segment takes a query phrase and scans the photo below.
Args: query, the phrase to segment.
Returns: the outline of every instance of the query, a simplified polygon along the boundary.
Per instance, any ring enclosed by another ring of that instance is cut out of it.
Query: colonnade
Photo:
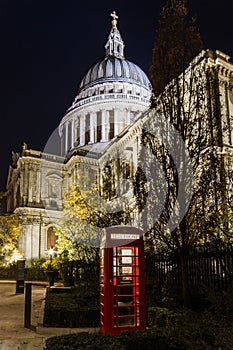
[[[88,144],[92,144],[100,142],[106,142],[112,139],[116,135],[120,133],[124,128],[125,126],[129,125],[132,118],[136,112],[133,112],[129,109],[117,109],[107,110],[103,109],[98,111],[92,111],[85,114],[79,113],[72,116],[62,124],[61,129],[61,133],[62,155],[66,154],[70,150],[75,147],[82,146]]]

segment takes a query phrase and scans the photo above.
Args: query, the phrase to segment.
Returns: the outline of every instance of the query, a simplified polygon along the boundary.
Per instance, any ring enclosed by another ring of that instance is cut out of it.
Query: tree
[[[144,207],[144,226],[149,228],[147,232],[147,244],[151,246],[165,245],[169,249],[178,251],[181,264],[182,295],[184,304],[188,306],[189,302],[188,268],[187,259],[189,249],[192,245],[209,240],[214,230],[210,230],[212,215],[218,211],[223,198],[225,184],[222,168],[222,157],[218,155],[222,144],[221,110],[220,109],[217,72],[206,64],[208,55],[205,51],[201,51],[202,43],[194,19],[188,20],[187,16],[186,1],[178,0],[171,1],[167,0],[161,14],[160,25],[157,38],[153,52],[153,62],[151,68],[151,76],[155,97],[152,102],[153,109],[145,120],[141,137],[140,163],[143,164],[143,170],[145,174],[153,173],[152,180],[148,178],[140,185],[147,189],[148,196],[145,196],[145,189],[135,190],[138,204],[143,203]],[[153,217],[155,209],[160,203],[162,198],[165,202],[157,221],[152,225],[148,223],[149,218]],[[160,164],[160,168],[154,165],[154,156]],[[200,53],[194,60],[189,62],[199,51]],[[143,198],[137,198],[143,193]]]
[[[88,177],[82,173],[81,178],[79,182],[85,184],[85,188],[82,188],[77,184],[66,193],[64,200],[63,219],[58,222],[58,227],[56,230],[57,240],[56,245],[60,253],[72,260],[82,259],[87,261],[91,259],[93,254],[96,254],[94,247],[99,246],[99,233],[98,222],[99,218],[93,214],[92,204],[93,200],[93,191],[95,191],[95,185],[89,181]]]
[[[6,195],[6,193],[1,191],[0,192],[0,200],[2,200]]]
[[[8,196],[7,195],[7,193],[2,191],[0,191],[0,214],[2,211],[2,204],[4,197]]]
[[[14,254],[15,254],[19,255],[20,253],[18,249],[18,242],[21,230],[18,219],[16,216],[10,216],[4,215],[6,216],[0,216],[0,264],[6,264],[11,262]]]
[[[162,93],[166,85],[186,69],[192,59],[200,52],[203,47],[203,44],[198,30],[196,26],[196,17],[189,18],[186,6],[187,0],[166,0],[164,6],[160,15],[159,24],[156,41],[153,49],[152,64],[150,68],[150,72],[153,89],[155,96],[157,96]]]
[[[101,228],[119,224],[124,221],[127,214],[122,211],[106,210],[105,204],[103,199],[100,195],[100,191],[99,187],[94,179],[90,177],[88,173],[80,170],[78,176],[77,183],[66,193],[64,201],[63,219],[58,222],[58,228],[56,229],[57,241],[56,245],[59,251],[65,255],[70,259],[75,260],[79,259],[92,260],[93,254],[96,255],[101,242]]]

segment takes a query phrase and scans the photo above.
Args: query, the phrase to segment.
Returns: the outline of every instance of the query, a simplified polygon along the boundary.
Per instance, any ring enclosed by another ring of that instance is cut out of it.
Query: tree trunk
[[[180,256],[181,268],[181,273],[182,291],[182,297],[184,306],[189,307],[190,303],[189,296],[189,292],[188,273],[188,250],[185,246],[185,248],[181,248]]]

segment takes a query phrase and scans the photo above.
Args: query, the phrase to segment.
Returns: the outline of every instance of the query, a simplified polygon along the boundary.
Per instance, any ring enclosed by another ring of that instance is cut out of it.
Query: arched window
[[[54,231],[54,227],[49,227],[47,231],[47,249],[49,250],[51,248],[55,249],[56,247],[56,241],[57,237]]]

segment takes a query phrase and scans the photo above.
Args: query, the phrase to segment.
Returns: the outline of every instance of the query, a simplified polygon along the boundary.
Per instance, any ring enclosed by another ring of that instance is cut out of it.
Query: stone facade
[[[12,165],[10,166],[7,185],[8,196],[7,209],[10,213],[17,212],[20,216],[23,230],[20,241],[20,247],[26,259],[35,258],[46,256],[49,248],[55,244],[55,239],[53,229],[56,225],[57,220],[62,216],[62,201],[64,194],[76,183],[80,169],[85,169],[95,177],[100,185],[102,198],[108,203],[114,200],[122,206],[125,199],[133,201],[133,182],[138,165],[138,156],[140,148],[140,136],[144,123],[159,117],[159,106],[153,110],[148,110],[151,92],[149,81],[141,69],[124,58],[124,44],[114,21],[106,46],[106,58],[89,70],[81,82],[77,96],[60,123],[59,129],[61,140],[61,157],[29,149],[25,144],[21,153],[12,153]],[[233,64],[229,62],[229,57],[221,52],[204,51],[190,64],[212,69],[217,77],[215,100],[210,99],[207,105],[210,111],[214,103],[219,105],[218,126],[216,130],[212,130],[216,137],[216,144],[221,154],[226,154],[229,159],[233,159]],[[138,218],[136,212],[131,215],[130,224],[138,226]],[[185,74],[189,74],[189,67]]]

